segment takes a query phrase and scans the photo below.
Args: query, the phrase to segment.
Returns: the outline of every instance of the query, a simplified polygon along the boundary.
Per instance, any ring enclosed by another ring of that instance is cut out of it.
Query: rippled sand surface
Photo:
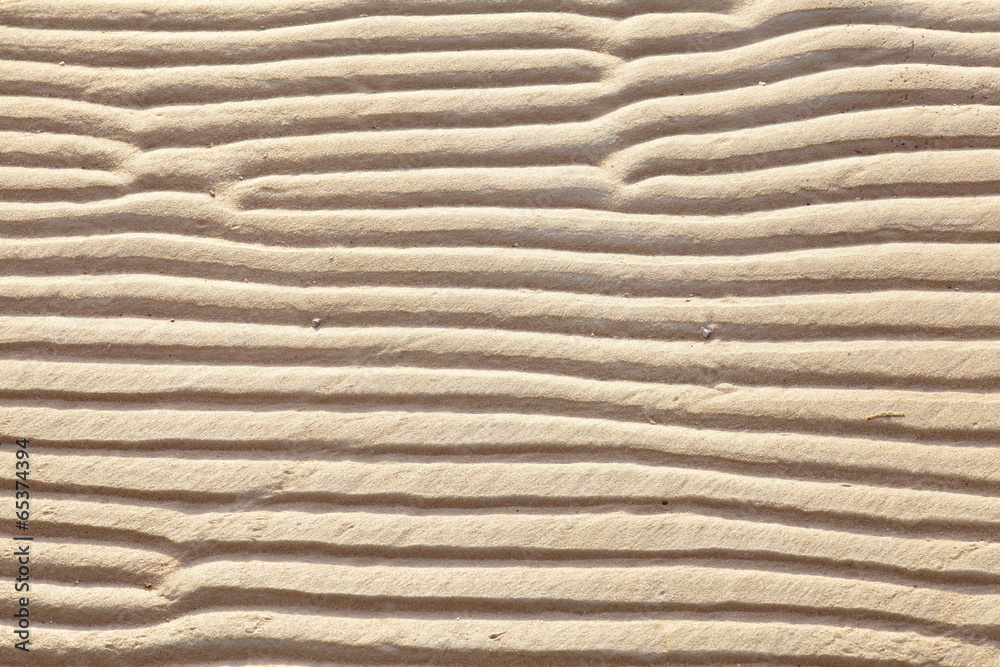
[[[0,663],[50,665],[762,665],[983,667],[1000,664],[1000,150],[1000,4],[987,0],[370,0],[193,0],[4,0],[0,13],[0,465],[13,478],[13,438],[32,439],[32,637],[29,657],[6,644]]]

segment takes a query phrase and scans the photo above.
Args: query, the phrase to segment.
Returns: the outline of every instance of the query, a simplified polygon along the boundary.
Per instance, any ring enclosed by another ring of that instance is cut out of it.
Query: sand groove
[[[0,470],[14,469],[13,437],[32,438],[33,665],[265,664],[986,666],[1000,663],[1000,397],[1000,150],[1000,8],[988,0],[555,0],[297,0],[165,3],[149,0],[7,0],[0,9]]]

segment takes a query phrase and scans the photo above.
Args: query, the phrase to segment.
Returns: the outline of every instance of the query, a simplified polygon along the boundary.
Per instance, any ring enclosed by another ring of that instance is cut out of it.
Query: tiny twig
[[[879,412],[867,416],[865,420],[870,420],[878,418],[904,417],[906,415],[904,413],[892,412]]]

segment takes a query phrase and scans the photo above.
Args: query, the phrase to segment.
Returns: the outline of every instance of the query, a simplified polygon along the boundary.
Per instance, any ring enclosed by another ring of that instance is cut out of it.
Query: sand
[[[0,5],[0,515],[5,532],[32,539],[30,653],[18,650],[6,611],[0,665],[676,665],[876,667],[1000,665],[1000,158],[1000,5],[990,0],[192,0],[7,0]],[[14,530],[15,438],[30,438],[31,530]],[[15,608],[13,541],[5,539],[3,609]]]

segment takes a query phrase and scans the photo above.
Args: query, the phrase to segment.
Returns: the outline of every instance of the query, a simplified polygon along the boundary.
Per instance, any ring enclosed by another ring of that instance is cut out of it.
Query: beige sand
[[[987,667],[1000,664],[1000,157],[1000,4],[988,0],[129,0],[4,0],[0,19],[0,481],[14,478],[14,437],[32,439],[32,652],[15,651],[7,617],[0,665],[763,665]],[[10,607],[14,561],[4,556],[0,586]],[[0,522],[13,525],[11,490],[0,497]]]

